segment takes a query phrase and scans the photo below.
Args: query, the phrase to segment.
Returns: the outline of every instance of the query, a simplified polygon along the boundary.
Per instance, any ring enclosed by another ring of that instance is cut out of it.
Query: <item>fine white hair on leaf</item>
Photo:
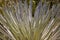
[[[50,5],[47,1],[46,3],[46,0],[44,1],[40,0],[42,1],[39,1],[39,3],[35,3],[38,1],[30,0],[22,0],[24,1],[20,0],[12,1],[14,0],[8,0],[8,2],[7,2],[3,5],[2,3],[3,7],[0,7],[0,39],[5,40],[54,40],[59,39],[60,40],[59,38],[60,38],[59,34],[60,36],[60,4],[59,3],[57,4],[53,4],[51,8],[50,9]],[[33,15],[35,16],[32,16]]]

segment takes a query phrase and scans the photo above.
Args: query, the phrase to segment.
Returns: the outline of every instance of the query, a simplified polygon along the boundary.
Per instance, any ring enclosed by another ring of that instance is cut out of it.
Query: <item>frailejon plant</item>
[[[28,5],[27,0],[24,1],[24,3],[20,0],[16,1],[16,3],[13,1],[9,0],[9,2],[8,3],[4,3],[6,4],[2,6],[4,7],[0,7],[0,40],[60,40],[60,4],[56,4],[52,5],[51,9],[49,6],[50,6],[49,3],[45,1],[44,3],[41,1],[40,1],[35,9],[34,13],[34,17],[32,17],[32,10],[33,12],[32,8],[32,4],[33,6],[32,0],[29,1],[29,3]]]

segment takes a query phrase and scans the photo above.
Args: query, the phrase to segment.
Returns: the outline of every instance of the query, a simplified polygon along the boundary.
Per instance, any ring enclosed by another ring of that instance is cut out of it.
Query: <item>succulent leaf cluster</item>
[[[60,40],[60,4],[56,4],[52,5],[51,9],[50,6],[50,4],[48,2],[44,1],[44,3],[41,1],[39,1],[39,2],[35,9],[34,10],[36,11],[33,12],[33,2],[34,1],[30,0],[28,5],[27,1],[28,0],[26,0],[23,2],[20,0],[16,1],[16,2],[8,0],[10,1],[8,3],[4,3],[6,4],[2,6],[4,7],[0,7],[0,40]],[[33,14],[34,12],[34,16],[32,16],[32,12]]]

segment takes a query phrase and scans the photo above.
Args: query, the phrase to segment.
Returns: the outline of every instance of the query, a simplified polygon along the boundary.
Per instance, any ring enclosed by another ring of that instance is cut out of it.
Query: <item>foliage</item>
[[[60,4],[59,3],[57,4],[53,4],[50,9],[50,4],[48,2],[44,1],[45,2],[39,1],[39,2],[34,8],[34,12],[33,11],[33,1],[31,0],[27,3],[27,0],[23,1],[23,2],[20,0],[13,2],[15,1],[9,0],[9,2],[5,2],[4,5],[1,5],[0,10],[0,40],[60,40]],[[34,13],[34,15],[34,16],[33,18],[32,13]]]

